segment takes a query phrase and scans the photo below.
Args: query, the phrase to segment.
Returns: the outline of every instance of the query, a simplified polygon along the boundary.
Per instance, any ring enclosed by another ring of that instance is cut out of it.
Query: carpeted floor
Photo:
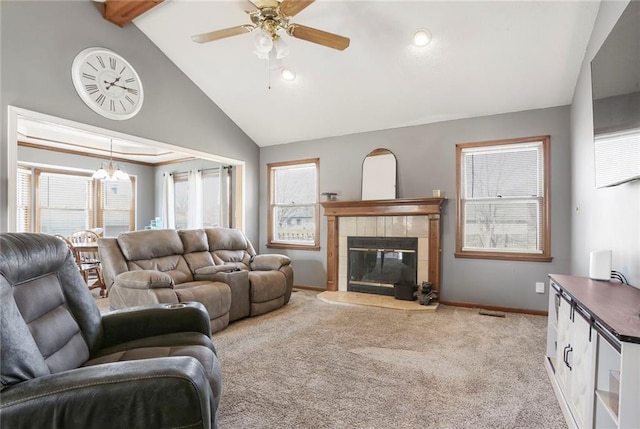
[[[223,369],[224,389],[219,414],[220,428],[515,428],[567,428],[544,368],[546,317],[509,314],[504,318],[481,316],[474,310],[442,306],[436,313],[419,313],[369,307],[341,306],[318,301],[314,292],[297,290],[287,306],[269,314],[236,322],[213,337]]]

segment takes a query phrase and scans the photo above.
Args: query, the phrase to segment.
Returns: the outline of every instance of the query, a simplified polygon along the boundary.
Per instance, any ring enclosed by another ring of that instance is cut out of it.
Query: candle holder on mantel
[[[335,201],[337,200],[336,195],[337,197],[337,193],[333,192],[325,192],[320,195],[322,195],[326,197],[326,201]]]

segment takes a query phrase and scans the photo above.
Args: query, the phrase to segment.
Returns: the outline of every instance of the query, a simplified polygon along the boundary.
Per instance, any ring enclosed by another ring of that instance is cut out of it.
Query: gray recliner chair
[[[0,233],[0,307],[1,337],[0,422],[4,428],[215,428],[222,386],[221,369],[211,340],[209,316],[201,303],[160,304],[123,310],[101,315],[79,272],[72,255],[61,240],[44,234]]]

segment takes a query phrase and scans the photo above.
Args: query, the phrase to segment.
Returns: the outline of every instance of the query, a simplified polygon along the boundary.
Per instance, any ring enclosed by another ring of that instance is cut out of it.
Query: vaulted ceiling
[[[264,146],[449,120],[570,104],[578,75],[599,5],[597,1],[347,1],[317,0],[292,18],[293,22],[349,37],[351,46],[341,51],[283,35],[291,53],[270,70],[267,62],[254,55],[254,35],[249,33],[201,44],[192,42],[191,35],[252,23],[245,11],[254,8],[245,0],[217,1],[167,0],[132,21],[240,127],[260,146]],[[424,27],[432,33],[432,42],[421,49],[410,44],[413,31]],[[296,80],[284,81],[277,67],[288,67],[296,73]]]

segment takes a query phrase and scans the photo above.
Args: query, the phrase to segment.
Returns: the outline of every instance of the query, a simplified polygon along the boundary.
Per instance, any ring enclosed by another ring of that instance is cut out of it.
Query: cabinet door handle
[[[567,352],[570,346],[568,345],[564,347],[563,352],[563,361],[568,367],[567,356]]]
[[[565,363],[567,367],[568,367],[571,372],[572,368],[569,363],[568,361],[569,355],[569,353],[573,351],[573,348],[569,345],[567,350],[566,353]]]

